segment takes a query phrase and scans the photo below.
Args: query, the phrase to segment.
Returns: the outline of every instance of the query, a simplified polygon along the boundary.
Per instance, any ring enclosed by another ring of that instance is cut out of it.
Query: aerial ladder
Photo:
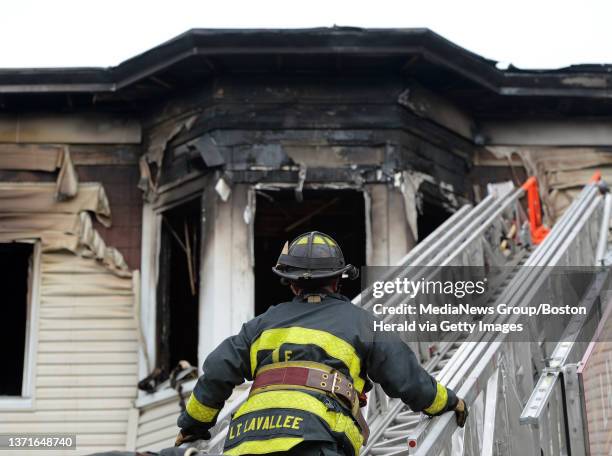
[[[394,277],[407,278],[432,277],[442,268],[449,266],[474,266],[486,268],[493,295],[489,299],[505,299],[520,306],[520,300],[537,282],[538,276],[529,273],[529,266],[567,264],[594,264],[604,258],[597,235],[602,227],[604,199],[598,190],[598,180],[586,187],[550,232],[542,225],[536,181],[532,177],[522,187],[501,195],[489,195],[476,205],[464,205],[403,258],[394,272]],[[499,396],[509,388],[517,394],[527,395],[533,388],[533,358],[541,359],[541,349],[536,353],[523,349],[516,349],[502,339],[480,340],[451,336],[438,343],[409,342],[424,362],[424,367],[441,382],[454,389],[473,406],[475,418],[471,417],[465,430],[457,429],[450,413],[432,420],[412,411],[399,400],[388,398],[378,385],[368,394],[368,404],[365,413],[371,429],[370,439],[361,454],[382,455],[409,454],[505,454],[494,450],[502,445],[496,435],[504,425],[506,430],[517,428],[516,440],[524,435],[527,442],[540,442],[538,431],[542,426],[521,425],[519,419],[522,409],[520,399],[503,397],[504,421],[498,409],[502,408]],[[248,397],[248,389],[243,389],[221,412],[215,426],[211,431],[212,438],[201,447],[211,453],[221,453],[231,416]],[[365,290],[352,301],[356,305],[371,310],[373,305],[369,290]],[[390,322],[407,317],[399,315],[387,315],[384,320]],[[521,201],[527,197],[528,214],[524,211]],[[528,451],[507,454],[533,454]],[[518,380],[509,379],[516,373]]]
[[[508,335],[468,337],[444,364],[433,361],[430,367],[437,379],[455,390],[471,404],[473,413],[465,429],[458,429],[450,413],[431,420],[414,413],[400,402],[384,415],[384,423],[365,449],[364,454],[383,455],[532,455],[587,454],[584,415],[580,400],[575,361],[584,354],[585,342],[595,329],[584,322],[599,320],[607,303],[602,298],[609,274],[604,268],[595,278],[583,294],[581,303],[590,313],[581,320],[572,318],[559,342],[550,341],[512,342]],[[610,196],[601,194],[599,176],[595,176],[592,182],[587,185],[551,231],[529,257],[496,298],[497,302],[506,302],[512,306],[522,306],[525,302],[572,299],[550,286],[552,267],[595,266],[605,262],[610,212]],[[492,321],[518,322],[520,315],[505,316],[491,316]],[[547,328],[535,328],[541,332]]]

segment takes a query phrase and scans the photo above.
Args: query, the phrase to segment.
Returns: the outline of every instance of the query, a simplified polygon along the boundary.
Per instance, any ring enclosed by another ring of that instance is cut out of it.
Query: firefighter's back
[[[358,452],[363,440],[361,430],[347,401],[325,390],[332,386],[334,372],[349,382],[356,394],[363,392],[365,385],[365,347],[362,343],[364,325],[362,312],[345,297],[337,294],[315,294],[295,297],[292,301],[274,306],[251,323],[254,336],[249,348],[251,373],[256,380],[249,399],[234,415],[226,441],[226,454],[245,454],[280,451],[303,452],[308,446],[350,455]],[[309,387],[306,377],[317,371],[321,372],[318,383]],[[261,384],[260,378],[270,377],[271,381]],[[277,373],[285,377],[279,379]]]

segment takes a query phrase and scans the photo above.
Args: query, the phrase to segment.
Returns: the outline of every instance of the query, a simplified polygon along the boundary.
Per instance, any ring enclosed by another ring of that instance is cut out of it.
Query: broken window
[[[450,212],[439,204],[437,204],[424,197],[422,204],[417,220],[418,230],[418,240],[419,242],[424,239],[430,234],[448,218],[452,215]]]
[[[157,306],[157,366],[167,374],[182,360],[187,360],[195,367],[198,363],[197,349],[198,345],[199,291],[199,266],[201,227],[201,209],[200,199],[198,198],[166,211],[162,215],[162,221]]]
[[[28,312],[29,305],[32,264],[34,247],[32,243],[0,243],[0,270],[2,289],[2,318],[0,318],[0,349],[3,365],[0,377],[0,396],[22,396],[27,342]]]
[[[365,204],[363,192],[355,190],[303,190],[303,201],[297,201],[294,189],[261,191],[257,193],[254,235],[255,267],[255,313],[258,315],[264,312],[268,307],[291,299],[292,295],[289,288],[280,284],[279,277],[274,274],[271,269],[276,263],[284,243],[293,239],[304,232],[315,230],[323,232],[331,236],[340,244],[347,262],[359,267],[366,264],[366,245]],[[342,284],[342,293],[351,298],[360,293],[360,280],[351,281],[345,280]]]

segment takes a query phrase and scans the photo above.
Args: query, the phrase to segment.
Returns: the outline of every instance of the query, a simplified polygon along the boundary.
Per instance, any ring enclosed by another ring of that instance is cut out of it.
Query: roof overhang
[[[305,29],[253,29],[235,30],[213,29],[194,29],[116,66],[107,68],[0,69],[0,93],[114,93],[130,87],[144,80],[159,77],[163,86],[163,74],[172,71],[197,70],[199,78],[219,72],[301,72],[340,71],[344,70],[370,72],[378,69],[403,73],[417,59],[444,70],[449,71],[487,90],[506,96],[551,96],[612,98],[612,67],[605,65],[576,66],[550,71],[526,71],[511,67],[505,70],[498,69],[495,63],[460,47],[427,29],[365,29],[344,27]]]

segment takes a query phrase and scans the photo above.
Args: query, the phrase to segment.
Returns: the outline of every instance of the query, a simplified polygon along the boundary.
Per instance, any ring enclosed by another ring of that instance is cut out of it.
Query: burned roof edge
[[[194,56],[202,58],[217,56],[268,55],[327,55],[390,58],[405,57],[407,62],[412,56],[418,55],[433,64],[454,72],[488,89],[503,95],[573,96],[607,98],[612,97],[612,65],[576,65],[556,70],[520,70],[512,66],[505,70],[498,69],[493,61],[466,50],[428,29],[366,29],[350,27],[303,29],[193,29],[113,67],[103,68],[40,68],[0,69],[0,93],[88,93],[115,92],[157,74]]]

